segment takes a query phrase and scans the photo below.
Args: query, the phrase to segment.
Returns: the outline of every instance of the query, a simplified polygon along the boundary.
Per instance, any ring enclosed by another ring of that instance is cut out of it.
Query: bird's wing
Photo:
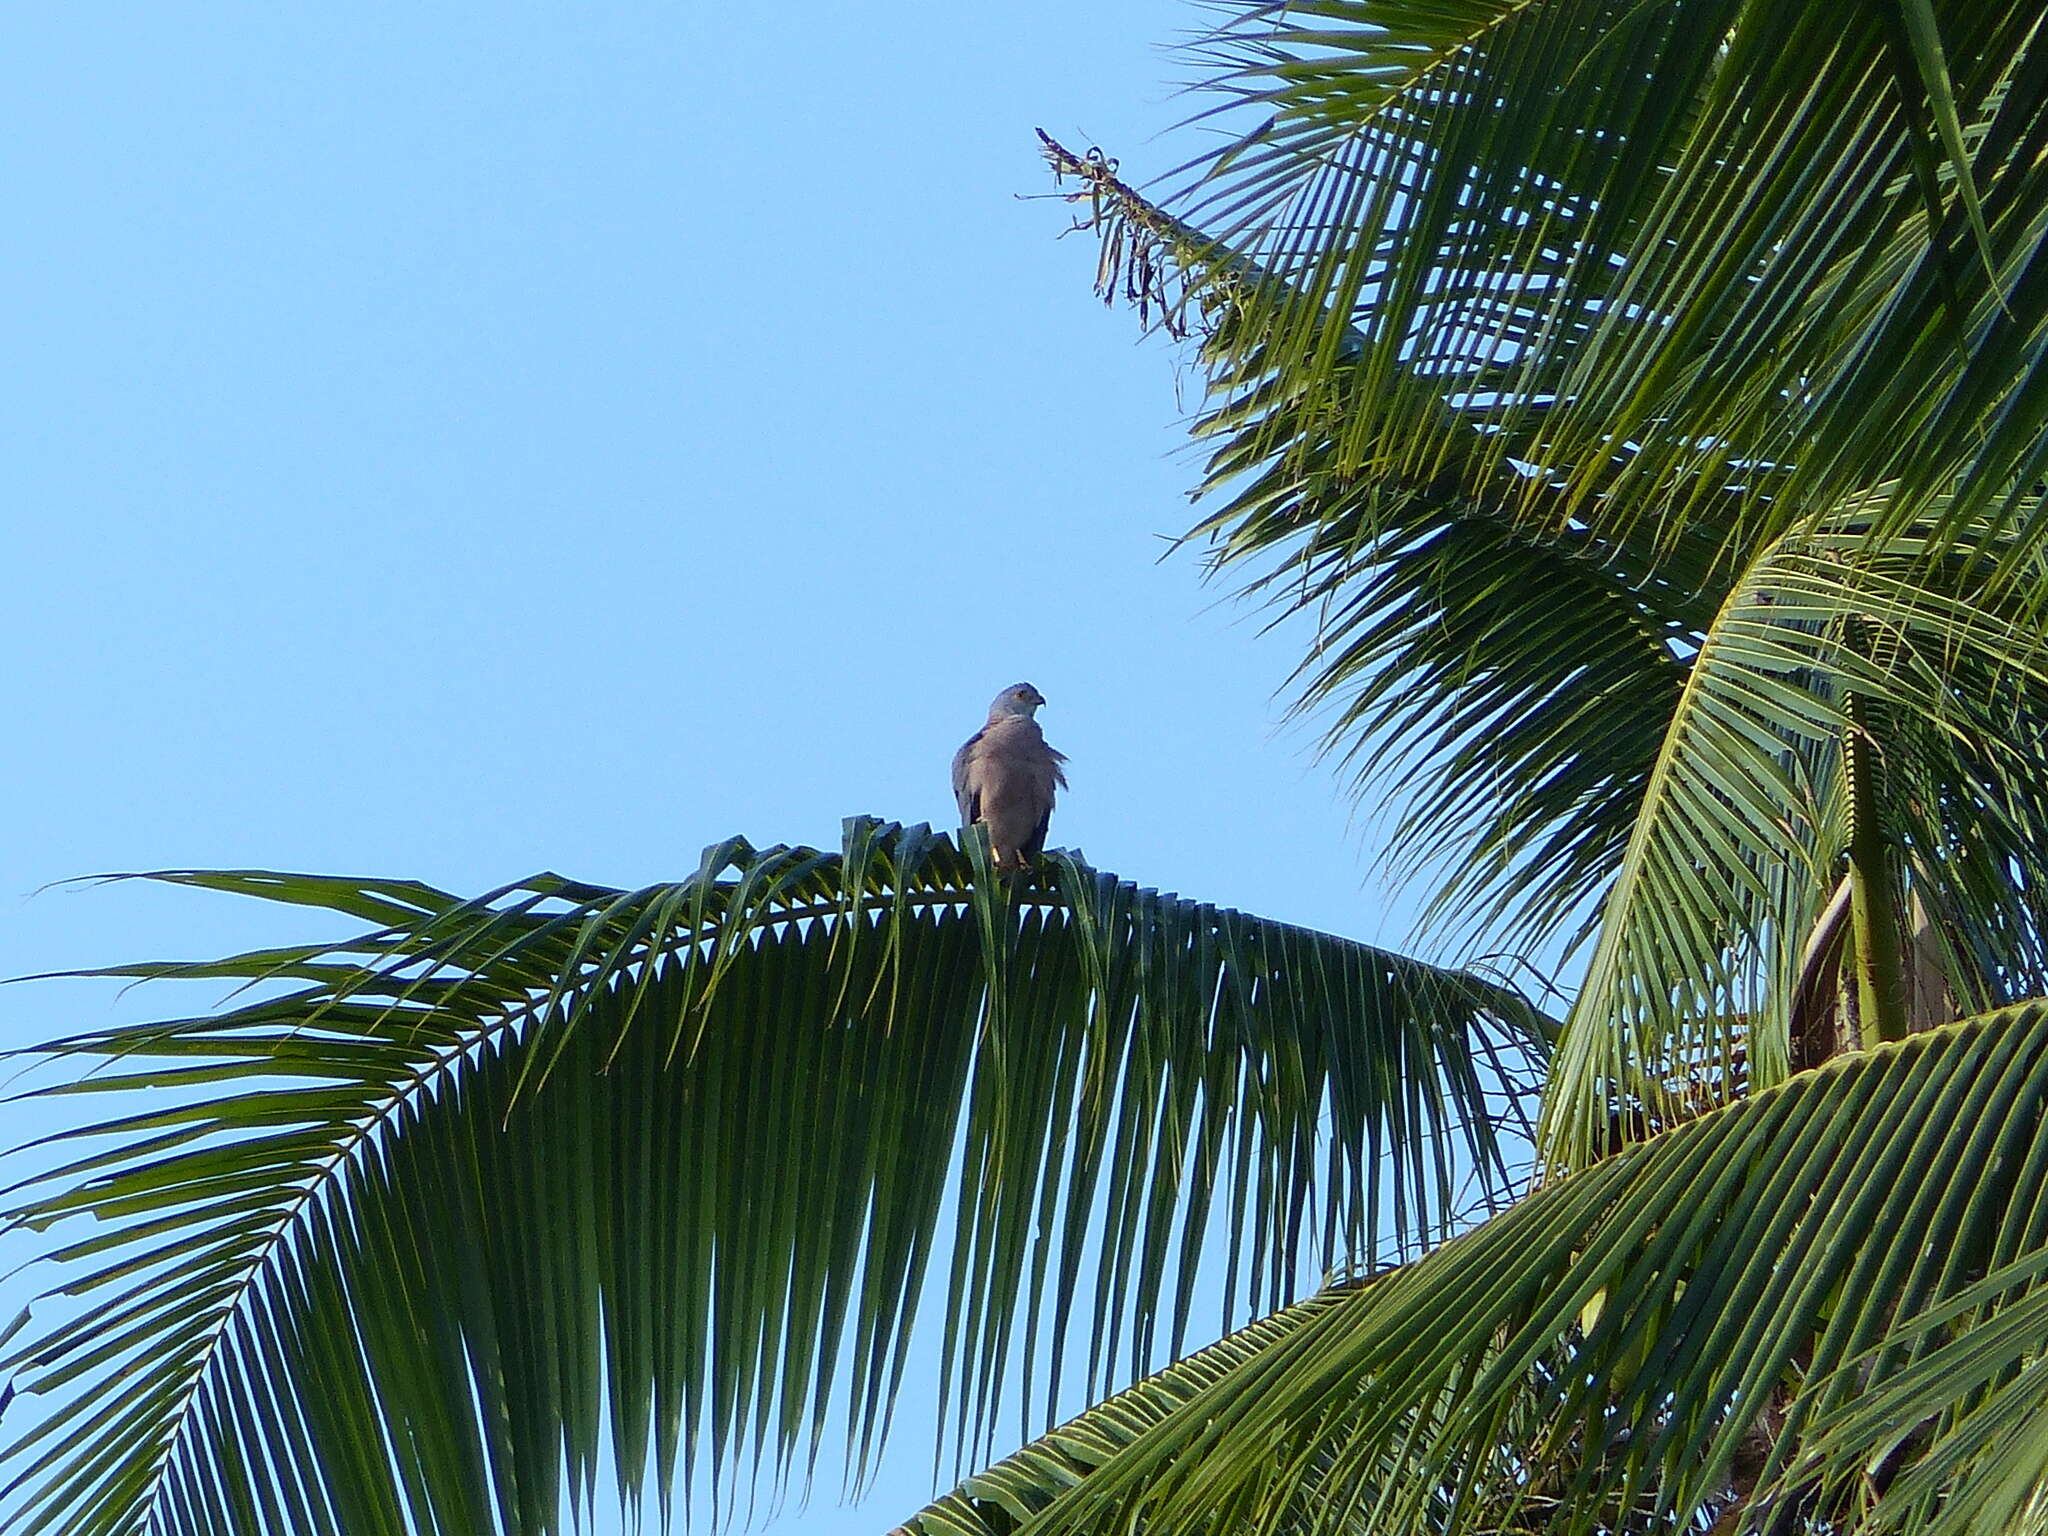
[[[1027,858],[1036,859],[1043,851],[1049,830],[1051,808],[1049,802],[1037,821],[1035,826],[1022,845],[1020,851]]]
[[[971,761],[974,747],[982,738],[983,732],[978,731],[957,750],[952,763],[952,783],[962,827],[974,825],[979,815],[979,795],[972,783]]]
[[[1067,789],[1068,782],[1062,766],[1067,760],[1066,755],[1044,743],[1041,733],[1038,743],[1044,754],[1044,763],[1050,775],[1043,783],[1043,804],[1035,828],[1023,850],[1034,859],[1043,851],[1057,789]]]

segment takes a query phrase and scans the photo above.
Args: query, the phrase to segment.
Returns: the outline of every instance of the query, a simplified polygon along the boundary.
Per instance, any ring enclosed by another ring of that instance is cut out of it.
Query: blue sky
[[[1175,352],[1090,296],[1095,250],[1050,200],[1031,129],[1110,149],[1141,179],[1192,152],[1168,44],[1211,14],[1181,0],[930,8],[415,4],[14,7],[0,23],[0,260],[9,572],[0,704],[11,727],[0,856],[0,968],[10,974],[233,949],[331,931],[316,918],[146,887],[37,889],[99,870],[248,865],[418,877],[467,892],[546,868],[613,885],[682,875],[713,839],[831,842],[847,813],[947,823],[947,759],[1001,685],[1028,678],[1050,698],[1041,722],[1073,764],[1052,838],[1137,881],[1381,942],[1404,939],[1411,913],[1384,893],[1353,810],[1274,699],[1298,653],[1164,547],[1191,519]],[[0,992],[0,1044],[187,1005],[74,981]],[[913,1417],[871,1499],[843,1514],[820,1496],[769,1529],[879,1532],[928,1495],[929,1447]],[[8,1140],[53,1126],[48,1109],[8,1107]]]

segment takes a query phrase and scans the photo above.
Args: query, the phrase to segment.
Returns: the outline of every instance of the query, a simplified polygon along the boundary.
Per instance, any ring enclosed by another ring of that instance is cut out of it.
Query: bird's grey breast
[[[984,816],[991,798],[1026,796],[1050,809],[1056,785],[1064,787],[1063,756],[1049,747],[1038,724],[1027,717],[1015,716],[989,723],[964,749],[968,758],[967,783],[979,796]]]

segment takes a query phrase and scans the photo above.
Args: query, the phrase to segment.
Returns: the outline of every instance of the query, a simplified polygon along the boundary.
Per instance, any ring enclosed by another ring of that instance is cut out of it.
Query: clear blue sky
[[[1174,352],[1090,296],[1095,248],[1050,201],[1031,129],[1109,148],[1140,178],[1189,154],[1168,44],[1212,14],[1182,0],[952,7],[270,3],[11,8],[0,24],[0,247],[7,545],[0,969],[10,973],[242,949],[334,925],[187,893],[37,887],[97,870],[243,865],[403,875],[471,891],[544,868],[620,885],[685,874],[709,840],[830,841],[849,812],[948,824],[947,758],[1001,685],[1028,678],[1050,698],[1041,721],[1073,766],[1052,839],[1140,882],[1384,942],[1405,937],[1348,803],[1274,700],[1299,647],[1200,583],[1194,558],[1157,559],[1191,517]],[[185,1005],[67,982],[0,992],[0,1044]],[[820,1498],[774,1530],[879,1532],[927,1496],[929,1445],[913,1417],[873,1498],[844,1515]],[[10,1107],[6,1141],[53,1122]]]

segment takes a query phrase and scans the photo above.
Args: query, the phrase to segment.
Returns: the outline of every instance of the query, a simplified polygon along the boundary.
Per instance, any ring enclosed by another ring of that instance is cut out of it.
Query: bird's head
[[[1008,715],[1019,715],[1030,719],[1037,708],[1046,702],[1043,695],[1030,683],[1018,683],[1007,688],[997,695],[990,708],[990,719]]]

